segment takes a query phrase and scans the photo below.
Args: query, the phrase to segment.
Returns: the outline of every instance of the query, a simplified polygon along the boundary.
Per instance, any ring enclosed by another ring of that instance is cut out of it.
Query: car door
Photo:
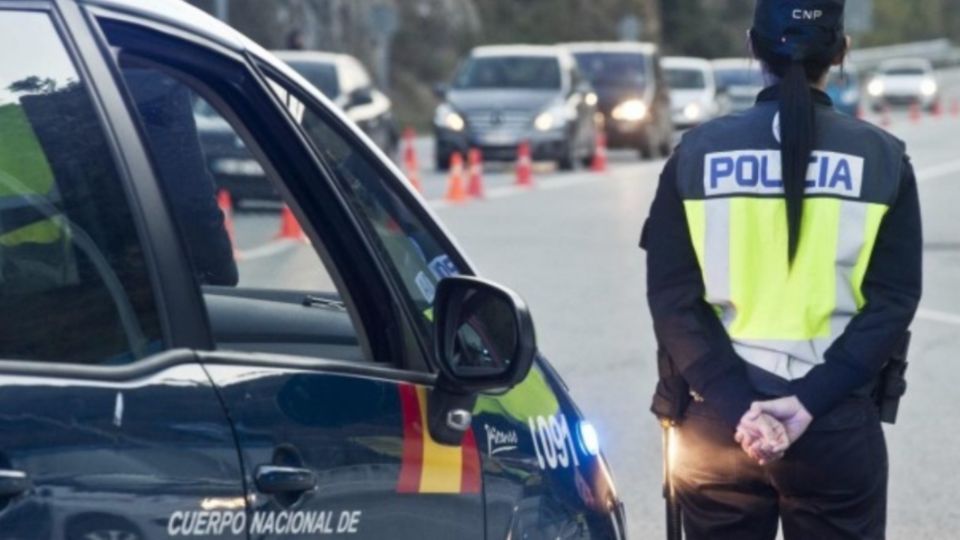
[[[99,106],[118,103],[115,94],[100,93],[96,74],[103,66],[96,53],[88,57],[91,41],[73,6],[0,2],[0,539],[135,540],[200,533],[245,539],[243,475],[230,425],[212,383],[187,347],[191,340],[172,336],[182,324],[196,324],[190,313],[182,313],[174,324],[166,308],[180,304],[172,286],[185,278],[172,266],[161,281],[153,256],[157,231],[146,228],[137,201],[149,189],[150,171],[138,170],[136,185],[132,180],[140,148],[137,139],[118,140],[113,136],[130,120]]]
[[[137,116],[186,247],[201,285],[216,350],[199,354],[229,412],[243,464],[249,510],[247,530],[251,538],[309,538],[322,534],[369,538],[482,538],[484,534],[482,480],[475,438],[470,430],[459,445],[441,445],[426,428],[434,376],[428,371],[425,350],[429,301],[413,307],[400,303],[380,249],[399,249],[419,241],[417,271],[409,283],[423,294],[434,289],[441,276],[457,272],[453,260],[403,221],[382,210],[375,232],[357,221],[355,211],[384,204],[385,188],[376,176],[355,171],[349,182],[374,184],[360,194],[336,185],[330,168],[366,163],[365,138],[330,142],[346,157],[333,165],[310,148],[296,121],[309,115],[302,104],[284,103],[244,55],[239,42],[231,52],[194,34],[187,40],[164,24],[130,20],[103,10],[96,10],[118,78]],[[211,255],[210,240],[185,208],[213,198],[201,141],[188,112],[198,104],[229,122],[266,176],[265,181],[274,181],[286,204],[233,215],[233,257]],[[232,280],[211,280],[216,273],[200,266],[224,267],[236,266]],[[305,232],[274,239],[272,233],[280,223]],[[260,238],[265,244],[250,247],[249,238]]]
[[[543,359],[509,390],[478,394],[472,404],[471,428],[462,447],[475,449],[480,456],[486,538],[554,539],[559,538],[622,538],[616,521],[622,518],[607,468],[594,445],[583,443],[581,416],[557,376]],[[273,89],[292,112],[313,146],[329,166],[344,195],[358,217],[397,290],[400,305],[405,305],[425,336],[442,330],[434,328],[434,310],[439,280],[471,269],[398,175],[384,168],[383,163],[352,143],[351,132],[306,95],[300,95],[291,83],[283,84],[283,74],[264,66]],[[422,389],[427,418],[433,414],[437,387]],[[437,499],[437,513],[455,500],[447,497]],[[428,480],[421,478],[421,489]]]

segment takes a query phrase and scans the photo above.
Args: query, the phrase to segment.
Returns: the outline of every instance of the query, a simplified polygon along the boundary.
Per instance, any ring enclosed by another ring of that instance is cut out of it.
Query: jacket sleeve
[[[641,246],[647,250],[647,273],[648,301],[659,346],[670,358],[677,370],[695,392],[731,426],[735,427],[756,396],[747,376],[744,362],[735,354],[730,340],[720,320],[705,299],[705,287],[690,235],[682,200],[678,191],[677,164],[675,156],[666,165],[641,238]]]
[[[881,224],[862,288],[866,303],[860,312],[853,318],[844,331],[825,353],[825,361],[793,384],[798,398],[814,417],[829,411],[841,400],[877,377],[911,323],[918,307],[922,288],[922,228],[917,183],[910,161],[905,157],[899,195]]]

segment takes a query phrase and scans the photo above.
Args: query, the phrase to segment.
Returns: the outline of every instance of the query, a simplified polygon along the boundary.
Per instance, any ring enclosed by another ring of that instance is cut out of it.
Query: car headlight
[[[920,89],[922,94],[928,97],[932,96],[936,94],[938,90],[938,85],[934,80],[930,79],[926,79],[922,81]]]
[[[585,98],[585,103],[589,106],[595,106],[598,102],[598,98],[597,94],[593,92],[588,92]]]
[[[686,120],[691,121],[696,121],[700,119],[703,113],[703,109],[699,103],[690,103],[684,107],[683,114]]]
[[[448,104],[442,104],[437,109],[434,122],[436,126],[449,129],[453,131],[463,131],[466,125],[464,118],[450,107]]]
[[[611,115],[615,120],[631,122],[636,122],[645,119],[648,113],[648,107],[641,99],[630,99],[619,104],[613,109]]]
[[[868,85],[867,90],[870,95],[874,97],[878,97],[883,95],[885,88],[884,83],[880,80],[875,79],[871,81]]]
[[[554,113],[550,111],[546,111],[537,116],[534,121],[534,127],[540,131],[548,131],[554,127],[557,122]]]

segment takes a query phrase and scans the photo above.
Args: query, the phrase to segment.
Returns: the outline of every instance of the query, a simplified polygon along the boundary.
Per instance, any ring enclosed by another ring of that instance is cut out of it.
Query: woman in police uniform
[[[771,82],[750,110],[710,122],[688,133],[665,168],[643,237],[648,254],[648,296],[659,345],[696,398],[688,408],[679,429],[679,449],[674,475],[688,539],[774,539],[780,520],[786,539],[885,538],[887,453],[877,411],[870,397],[879,375],[910,324],[920,299],[922,238],[916,180],[903,143],[881,129],[835,111],[823,89],[830,66],[842,64],[849,42],[843,31],[844,0],[759,0],[749,39]],[[790,449],[764,437],[760,428],[776,421],[786,430]]]

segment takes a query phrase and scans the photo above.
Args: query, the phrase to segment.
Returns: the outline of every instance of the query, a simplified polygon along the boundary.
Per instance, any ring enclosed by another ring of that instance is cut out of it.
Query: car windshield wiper
[[[326,298],[313,295],[306,295],[302,301],[302,305],[306,307],[312,307],[332,310],[334,311],[345,312],[347,311],[345,303],[343,301]]]

